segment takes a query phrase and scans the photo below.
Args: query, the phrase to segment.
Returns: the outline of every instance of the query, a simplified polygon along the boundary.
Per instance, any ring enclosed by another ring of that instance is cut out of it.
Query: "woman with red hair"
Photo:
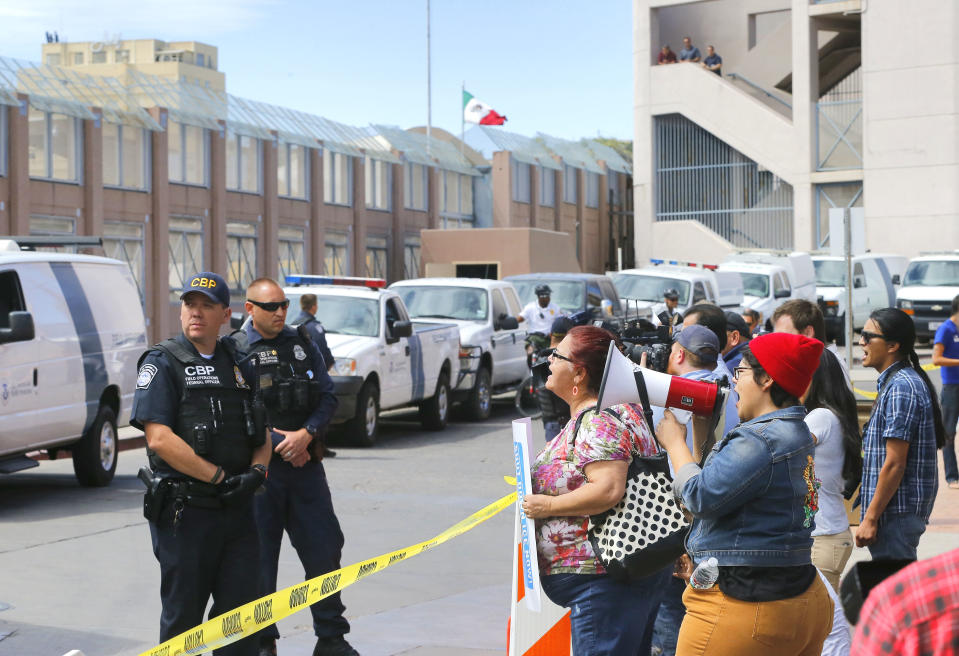
[[[577,656],[592,655],[649,654],[653,623],[664,586],[670,575],[665,570],[634,582],[619,582],[612,579],[594,553],[588,538],[589,516],[601,513],[618,504],[625,494],[628,467],[634,455],[651,456],[660,450],[638,404],[621,404],[597,412],[597,397],[610,343],[619,341],[611,332],[592,326],[573,327],[550,355],[550,373],[545,386],[569,404],[571,420],[534,460],[532,467],[533,494],[524,498],[523,513],[536,521],[538,561],[544,593],[556,604],[570,608],[573,653]]]

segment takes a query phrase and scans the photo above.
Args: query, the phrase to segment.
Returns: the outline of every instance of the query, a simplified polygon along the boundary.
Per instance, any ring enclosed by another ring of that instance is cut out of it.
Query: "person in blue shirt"
[[[283,533],[287,532],[301,562],[307,579],[339,569],[344,537],[334,510],[322,460],[322,438],[337,406],[333,383],[327,372],[327,365],[305,326],[292,327],[285,325],[289,300],[280,286],[270,278],[259,278],[248,285],[245,309],[252,319],[244,329],[231,335],[238,352],[249,357],[247,377],[255,381],[255,391],[262,396],[272,443],[272,459],[264,493],[255,497],[254,506],[260,545],[260,575],[261,595],[276,591],[278,564]],[[356,652],[344,638],[350,627],[344,616],[345,608],[338,592],[311,605],[314,633],[318,637],[312,656],[356,656]],[[259,633],[261,656],[274,656],[279,632],[274,624]]]
[[[691,62],[696,63],[701,61],[701,54],[698,48],[692,45],[690,36],[683,37],[683,47],[680,51],[679,58],[681,62]]]
[[[874,560],[916,560],[917,547],[931,513],[938,489],[937,448],[943,447],[945,436],[939,404],[932,383],[921,367],[914,346],[916,333],[912,318],[898,308],[884,308],[871,313],[861,333],[860,344],[863,350],[862,365],[880,373],[877,383],[878,395],[863,433],[863,469],[861,491],[861,522],[855,533],[856,547],[868,546]]]
[[[707,45],[707,55],[702,63],[703,67],[721,77],[722,58],[716,53],[714,47],[711,45]]]
[[[941,367],[941,375],[942,389],[940,399],[945,435],[945,440],[942,450],[946,481],[950,489],[959,489],[959,473],[955,450],[955,440],[959,418],[959,295],[952,300],[951,309],[951,316],[937,329],[934,340],[932,359],[934,365]]]

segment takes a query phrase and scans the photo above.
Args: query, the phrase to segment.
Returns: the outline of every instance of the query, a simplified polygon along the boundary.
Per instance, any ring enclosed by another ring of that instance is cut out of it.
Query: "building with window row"
[[[449,135],[428,141],[424,133],[383,125],[356,128],[315,115],[227,94],[214,86],[150,74],[124,62],[117,76],[87,74],[95,67],[37,64],[0,57],[0,235],[102,236],[107,255],[128,261],[140,292],[152,340],[161,339],[178,331],[178,295],[184,281],[197,270],[222,272],[240,308],[246,283],[262,274],[279,278],[293,272],[383,277],[390,281],[423,275],[422,232],[494,227],[491,164]],[[68,44],[48,44],[43,51],[48,62],[54,45],[69,55]],[[213,68],[214,48],[203,59]]]

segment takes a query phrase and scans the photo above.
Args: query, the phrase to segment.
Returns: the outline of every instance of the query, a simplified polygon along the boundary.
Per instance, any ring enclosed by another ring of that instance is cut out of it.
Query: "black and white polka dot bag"
[[[665,451],[655,456],[645,457],[634,455],[628,471],[624,497],[617,505],[601,514],[590,517],[589,538],[595,554],[605,567],[609,575],[619,580],[635,580],[661,570],[674,561],[684,552],[684,541],[690,526],[673,494],[671,477]]]

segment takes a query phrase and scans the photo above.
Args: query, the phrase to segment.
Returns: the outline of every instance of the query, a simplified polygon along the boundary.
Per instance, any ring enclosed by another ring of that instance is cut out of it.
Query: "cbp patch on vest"
[[[261,365],[275,365],[279,364],[278,355],[276,349],[272,349],[269,351],[260,351],[257,356],[257,362]]]
[[[234,365],[233,370],[234,368],[235,379],[238,387],[242,387],[243,388],[247,387],[245,380],[238,366]]]
[[[152,364],[144,364],[139,371],[137,379],[137,389],[147,389],[152,381],[152,380],[157,372],[157,368]]]
[[[294,345],[293,352],[296,359],[301,361],[306,359],[306,354],[303,348],[298,344]]]

